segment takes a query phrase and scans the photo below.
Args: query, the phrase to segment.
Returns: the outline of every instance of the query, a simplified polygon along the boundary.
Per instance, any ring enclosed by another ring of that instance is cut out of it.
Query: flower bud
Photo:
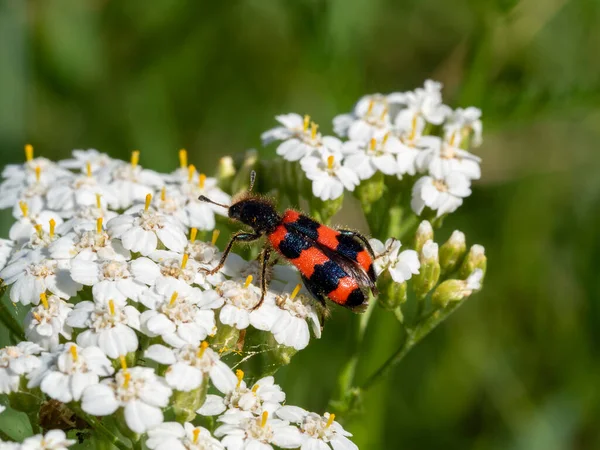
[[[380,199],[384,192],[385,185],[384,184],[384,173],[377,171],[370,179],[362,181],[355,189],[354,194],[360,201],[363,211],[367,214],[371,212],[373,203]]]
[[[464,233],[457,230],[455,230],[447,241],[440,247],[439,256],[441,269],[443,273],[447,274],[452,272],[457,269],[466,252],[466,241]]]
[[[421,263],[419,274],[414,277],[414,290],[418,299],[423,299],[438,282],[440,274],[440,266],[438,252],[438,245],[431,240],[427,240],[422,247],[420,254],[420,265]]]
[[[432,296],[432,303],[440,307],[446,307],[451,302],[460,301],[466,297],[470,296],[473,292],[481,289],[481,283],[483,275],[483,271],[480,269],[475,269],[473,273],[465,280],[461,280],[453,279],[442,282],[435,290]]]
[[[343,203],[344,195],[341,196],[333,200],[329,200],[325,201],[315,198],[311,199],[311,214],[319,221],[323,223],[328,223],[331,218],[341,209]]]
[[[485,275],[487,263],[487,258],[485,255],[485,250],[483,246],[476,244],[471,247],[460,268],[459,275],[461,279],[466,279],[477,269],[481,269],[483,275]]]
[[[171,400],[171,402],[177,421],[182,422],[190,422],[194,420],[196,416],[196,411],[204,404],[206,397],[208,385],[208,377],[206,374],[202,383],[198,388],[188,392],[175,391]]]
[[[229,156],[223,156],[219,161],[217,171],[217,178],[219,187],[226,192],[230,190],[233,179],[236,173],[236,171],[233,159]]]
[[[390,279],[390,283],[384,288],[378,298],[378,302],[379,306],[386,310],[391,311],[395,310],[397,308],[402,304],[406,302],[407,298],[407,282],[397,283]]]
[[[424,244],[429,240],[433,240],[434,236],[433,229],[430,222],[425,220],[420,223],[417,229],[415,236],[415,245],[414,249],[420,254]]]

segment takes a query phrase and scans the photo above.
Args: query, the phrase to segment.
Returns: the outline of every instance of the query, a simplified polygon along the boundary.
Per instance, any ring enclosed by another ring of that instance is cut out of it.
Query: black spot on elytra
[[[306,216],[301,215],[296,221],[290,223],[284,224],[289,231],[293,230],[299,232],[309,238],[316,241],[318,237],[318,228],[322,225],[317,222],[313,220]]]
[[[291,232],[288,232],[285,236],[284,240],[279,244],[279,250],[285,258],[294,259],[298,258],[303,250],[310,248],[312,244],[300,234]]]
[[[350,293],[344,306],[351,307],[353,307],[361,305],[366,299],[364,293],[358,288],[356,288]]]
[[[336,251],[341,254],[354,261],[357,259],[357,254],[361,252],[365,248],[351,236],[341,234],[337,236],[338,244]]]
[[[347,276],[346,272],[336,263],[332,261],[327,261],[326,263],[317,265],[314,267],[314,271],[310,279],[311,282],[316,284],[323,292],[328,293],[334,291],[338,286],[340,279]]]

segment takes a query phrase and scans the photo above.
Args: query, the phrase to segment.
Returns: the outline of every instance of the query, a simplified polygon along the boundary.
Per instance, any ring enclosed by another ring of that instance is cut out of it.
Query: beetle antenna
[[[249,192],[251,192],[254,186],[255,181],[256,177],[256,173],[253,169],[250,174],[250,183]]]
[[[200,195],[198,199],[198,200],[209,203],[226,208],[230,208],[228,207],[230,206],[215,202],[203,195]]]

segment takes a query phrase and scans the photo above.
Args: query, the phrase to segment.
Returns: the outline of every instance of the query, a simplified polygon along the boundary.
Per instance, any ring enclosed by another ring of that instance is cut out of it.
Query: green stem
[[[5,302],[0,298],[0,320],[8,329],[11,333],[21,341],[26,340],[23,328],[19,322],[15,318],[11,312],[8,308]]]
[[[79,406],[72,404],[68,405],[74,413],[88,423],[96,433],[100,434],[107,441],[121,450],[130,450],[131,447],[125,444],[100,420],[96,417],[88,414],[81,410]]]
[[[406,356],[410,350],[458,308],[464,302],[457,302],[442,310],[438,310],[432,313],[413,329],[407,329],[402,341],[398,348],[379,369],[374,372],[360,387],[360,391],[366,391],[387,375]]]
[[[357,330],[355,349],[355,352],[346,364],[338,377],[338,387],[339,393],[338,397],[341,402],[354,384],[355,375],[359,359],[359,353],[368,325],[376,304],[375,299],[371,297],[366,311],[360,316],[359,323]]]

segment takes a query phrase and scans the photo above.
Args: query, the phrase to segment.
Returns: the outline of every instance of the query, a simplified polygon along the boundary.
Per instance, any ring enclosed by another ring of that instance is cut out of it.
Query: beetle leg
[[[250,242],[260,239],[261,235],[257,233],[238,232],[232,236],[217,266],[210,270],[202,268],[202,270],[208,275],[212,275],[218,272],[223,267],[228,256],[231,251],[233,246],[235,242],[239,241],[244,242]]]
[[[261,254],[261,295],[260,299],[256,305],[251,309],[255,310],[261,306],[263,302],[266,295],[267,289],[267,274],[268,264],[271,252],[271,247],[265,246]]]

